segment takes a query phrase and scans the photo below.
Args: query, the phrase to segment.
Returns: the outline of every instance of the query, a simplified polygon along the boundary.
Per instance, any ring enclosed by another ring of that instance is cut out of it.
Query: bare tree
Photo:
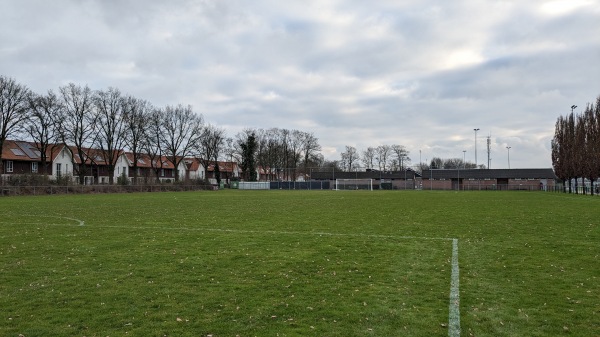
[[[584,178],[585,177],[590,180],[590,193],[594,195],[594,183],[598,178],[600,174],[600,152],[599,141],[600,135],[597,127],[598,123],[594,111],[595,110],[593,104],[588,104],[581,119],[585,126],[584,129],[585,146],[583,158],[581,163],[585,172]],[[585,188],[584,193],[585,195]]]
[[[444,160],[438,157],[433,157],[431,160],[430,165],[430,169],[443,169],[444,167]]]
[[[280,167],[285,168],[290,168],[290,152],[289,148],[290,140],[289,142],[290,135],[290,131],[286,129],[278,129],[279,141],[281,154],[280,152]],[[289,179],[289,171],[285,169],[284,174],[284,179],[287,180]]]
[[[582,178],[586,177],[588,172],[588,164],[586,161],[586,126],[585,119],[583,115],[579,115],[575,117],[574,155],[573,159],[575,162],[575,177],[577,178],[581,177]],[[585,194],[585,187],[583,190],[583,194]],[[578,193],[578,189],[576,187],[576,193]]]
[[[94,103],[98,119],[98,133],[96,138],[96,142],[101,151],[102,158],[107,167],[110,185],[114,183],[114,177],[115,167],[126,140],[126,123],[124,109],[124,100],[119,90],[114,88],[109,88],[105,91],[97,91],[94,97]],[[126,172],[121,173],[126,175]]]
[[[173,164],[175,172],[175,180],[178,181],[180,180],[178,167],[185,157],[190,155],[195,147],[198,140],[201,134],[203,121],[202,117],[194,113],[190,105],[186,106],[180,104],[176,106],[166,106],[164,116],[164,127],[165,133],[163,136],[163,143],[165,147],[165,152],[168,160]]]
[[[231,166],[231,172],[227,174],[227,183],[229,184],[234,173],[233,171],[234,167],[234,162],[239,162],[238,158],[236,155],[235,144],[233,138],[229,137],[225,139],[225,147],[224,151],[225,161],[229,161]]]
[[[399,164],[399,166],[400,170],[404,170],[406,166],[406,164],[410,163],[410,159],[411,160],[408,156],[409,152],[405,147],[406,146],[394,144],[391,147],[392,152],[394,153]]]
[[[564,118],[560,115],[555,124],[555,131],[554,136],[551,142],[551,149],[552,163],[555,174],[560,179],[564,182],[563,187],[563,192],[566,192],[566,182],[568,177],[566,175],[566,166],[563,159],[565,149],[563,145],[564,143]]]
[[[463,167],[463,160],[460,158],[450,158],[444,160],[443,168],[446,169],[459,169]]]
[[[279,141],[280,129],[273,128],[268,130],[260,129],[256,130],[256,143],[257,147],[256,160],[257,164],[267,175],[270,179],[278,168],[282,168],[284,166],[281,155],[282,151],[282,145]]]
[[[363,151],[362,156],[362,161],[366,169],[373,169],[374,167],[374,162],[376,154],[376,150],[372,147],[368,147],[367,150]]]
[[[582,115],[575,115],[572,110],[566,117],[560,116],[557,120],[555,126],[555,132],[551,143],[552,149],[552,163],[556,176],[564,181],[563,188],[565,193],[568,185],[569,193],[578,193],[578,182],[579,178],[586,178],[590,180],[592,187],[600,175],[600,144],[600,95],[596,101],[596,106],[589,104]],[[582,193],[586,193],[585,187]],[[592,189],[592,193],[596,192]]]
[[[50,90],[46,95],[40,95],[32,94],[30,100],[30,106],[31,112],[25,123],[25,127],[26,131],[34,142],[36,147],[40,153],[40,168],[37,170],[42,174],[50,174],[51,172],[49,165],[48,151],[50,150],[51,158],[54,151],[59,148],[56,143],[58,139],[58,132],[56,116],[60,115],[61,107],[59,99],[55,93]]]
[[[147,125],[147,137],[142,140],[141,147],[149,157],[151,167],[154,172],[154,177],[156,182],[160,182],[160,172],[164,166],[163,162],[164,148],[162,135],[165,133],[164,124],[164,117],[165,113],[163,109],[155,108],[150,111],[148,116]]]
[[[429,169],[429,167],[432,169],[474,169],[478,167],[472,162],[466,162],[461,158],[452,158],[444,159],[437,157],[433,157],[431,161],[429,166],[425,166],[421,165],[425,169]]]
[[[31,93],[30,89],[24,85],[19,84],[13,79],[0,74],[0,176],[4,171],[4,165],[2,159],[2,151],[4,143],[7,139],[22,130],[23,122],[27,119],[29,110],[29,97]]]
[[[288,140],[288,144],[287,148],[289,153],[288,157],[289,161],[287,166],[292,170],[287,171],[291,174],[291,178],[289,175],[287,180],[291,180],[295,181],[297,178],[296,169],[298,168],[302,155],[304,136],[302,132],[297,130],[292,130],[289,134]]]
[[[572,193],[573,189],[571,185],[572,178],[577,178],[577,164],[574,159],[576,157],[575,140],[575,118],[573,112],[567,116],[565,127],[565,136],[563,145],[565,150],[565,154],[567,157],[565,161],[567,170],[567,174],[569,183],[569,192]],[[577,194],[577,179],[575,179],[575,187],[574,189]]]
[[[62,100],[62,109],[59,117],[60,133],[61,140],[65,144],[72,145],[76,150],[71,152],[72,163],[78,178],[80,184],[85,184],[85,177],[88,172],[87,161],[92,159],[86,150],[94,144],[97,134],[96,130],[97,126],[98,116],[93,109],[93,95],[88,86],[83,87],[70,83],[69,85],[60,87],[60,91]],[[66,147],[70,150],[72,148]]]
[[[388,145],[381,145],[376,148],[376,159],[378,163],[379,169],[379,170],[384,171],[387,169],[388,162],[392,151],[391,147]]]
[[[343,165],[346,170],[346,171],[351,172],[356,163],[358,162],[359,158],[358,153],[356,148],[352,146],[347,146],[345,147],[346,151],[341,154],[341,157]]]
[[[218,161],[220,154],[224,151],[226,143],[226,134],[224,129],[208,124],[203,128],[196,148],[200,156],[200,160],[207,171],[211,164],[214,165],[214,173],[217,184],[220,184],[221,179]]]
[[[319,169],[323,167],[325,163],[325,159],[322,153],[317,153],[309,157],[308,162],[309,163],[305,163],[305,166],[309,168],[316,168],[319,172],[320,170]]]
[[[149,136],[147,131],[149,127],[150,119],[150,115],[153,110],[152,105],[147,101],[130,96],[124,97],[123,106],[123,111],[125,120],[126,136],[126,145],[132,153],[132,168],[133,184],[137,184],[138,180],[138,165],[142,148],[144,147],[144,142],[149,142]]]
[[[303,155],[304,174],[306,175],[308,170],[309,164],[317,160],[320,150],[321,152],[321,145],[320,145],[317,137],[315,137],[313,133],[306,132],[301,132],[302,142],[301,144],[302,148],[301,150]]]

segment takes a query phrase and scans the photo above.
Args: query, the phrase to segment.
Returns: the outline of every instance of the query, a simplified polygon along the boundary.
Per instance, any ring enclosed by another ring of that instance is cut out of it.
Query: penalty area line
[[[330,236],[333,237],[349,237],[391,239],[408,240],[429,240],[452,241],[454,238],[438,237],[401,236],[393,235],[383,235],[359,233],[342,233],[320,232],[285,231],[263,230],[251,230],[231,229],[202,227],[178,227],[156,226],[137,226],[115,225],[91,225],[91,227],[98,228],[132,229],[147,230],[188,231],[203,232],[203,231],[210,232],[236,233],[247,234],[269,234],[292,235]]]
[[[304,232],[296,231],[272,231],[244,230],[213,228],[168,227],[164,226],[134,226],[112,225],[93,225],[94,228],[113,228],[132,229],[155,230],[164,230],[199,231],[231,233],[270,234],[293,235],[313,235],[337,237],[358,237],[409,240],[431,240],[452,241],[451,276],[449,302],[448,333],[448,337],[459,337],[461,332],[460,325],[460,309],[459,274],[458,251],[458,238],[434,237],[403,236],[387,235],[381,235],[357,233]],[[85,226],[85,222],[79,219],[57,216],[33,215],[24,215],[30,217],[40,217],[64,219],[77,222],[79,226]],[[73,226],[68,224],[44,224],[30,223],[38,225]]]

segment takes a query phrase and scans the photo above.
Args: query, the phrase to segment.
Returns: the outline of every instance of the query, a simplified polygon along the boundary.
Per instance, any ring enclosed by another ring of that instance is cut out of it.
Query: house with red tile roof
[[[83,157],[85,174],[84,179],[85,184],[109,184],[109,175],[108,164],[102,150],[94,148],[83,148],[81,155],[74,146],[66,146],[62,144],[51,144],[47,151],[47,162],[44,169],[41,163],[41,156],[38,148],[34,142],[6,140],[2,149],[4,172],[3,177],[9,177],[16,174],[46,174],[52,179],[71,177],[75,183],[80,165]],[[176,169],[166,156],[153,157],[147,154],[138,154],[135,165],[133,153],[120,150],[115,154],[117,158],[113,177],[116,184],[118,177],[123,176],[132,181],[136,178],[138,183],[175,182],[175,169],[179,170],[179,176],[185,180],[206,180],[216,185],[215,164],[205,168],[200,158],[185,158]],[[239,166],[234,162],[218,162],[221,179],[226,181],[240,176]]]
[[[69,152],[63,144],[51,144],[46,151],[46,161],[45,166],[42,162],[41,153],[37,144],[33,142],[10,140],[6,140],[3,145],[2,152],[3,178],[9,178],[13,175],[32,174],[45,174],[54,179],[59,176],[66,174],[72,175],[72,171],[69,171],[69,166],[71,162]]]
[[[225,182],[229,183],[230,179],[239,178],[241,172],[236,162],[228,161],[218,161],[218,170],[220,174],[220,179]],[[206,177],[211,184],[217,184],[216,173],[215,171],[216,165],[213,163],[207,166],[209,167],[206,170]]]
[[[132,181],[136,178],[138,183],[152,183],[157,181],[164,182],[173,182],[175,178],[174,167],[172,163],[164,156],[159,156],[153,157],[147,154],[138,154],[137,162],[134,166],[134,154],[130,152],[124,152],[121,156],[120,160],[123,164],[121,171]]]

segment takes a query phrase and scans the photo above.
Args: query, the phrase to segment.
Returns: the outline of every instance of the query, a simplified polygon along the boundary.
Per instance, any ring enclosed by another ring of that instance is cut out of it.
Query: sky
[[[354,146],[361,152],[372,146],[399,144],[408,148],[413,165],[434,157],[463,159],[488,165],[487,137],[490,141],[490,168],[551,168],[550,144],[557,118],[574,110],[580,113],[600,95],[600,0],[532,0],[524,1],[464,0],[442,1],[418,0],[347,1],[205,0],[121,0],[5,0],[0,2],[0,72],[40,94],[73,83],[100,90],[112,87],[158,106],[188,104],[209,123],[225,129],[230,137],[247,128],[283,128],[311,132],[319,139],[325,159],[338,161],[346,146]]]

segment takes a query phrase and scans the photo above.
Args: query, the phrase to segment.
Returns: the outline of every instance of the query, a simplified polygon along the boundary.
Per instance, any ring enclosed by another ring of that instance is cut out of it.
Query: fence
[[[270,183],[270,189],[295,190],[326,190],[330,189],[330,181],[275,181]]]
[[[168,184],[162,185],[128,185],[124,186],[120,185],[73,185],[65,186],[59,185],[37,186],[0,186],[0,196],[38,195],[67,194],[84,194],[107,193],[121,193],[144,192],[157,192],[180,191],[194,191],[211,189],[213,186],[200,185]]]
[[[270,183],[268,182],[239,182],[238,188],[241,190],[269,190],[270,188]]]
[[[210,185],[170,184],[148,185],[142,184],[140,185],[70,185],[66,186],[62,185],[32,186],[9,186],[11,185],[0,186],[0,196],[39,195],[68,194],[85,194],[151,192],[186,191],[209,190],[217,188]],[[429,186],[429,184],[417,185],[415,189],[430,190],[446,190],[475,191],[479,190],[496,191],[548,191],[563,192],[562,186],[545,186],[542,188],[537,184],[479,185],[467,185]],[[279,181],[275,182],[239,182],[239,189],[252,190],[330,190],[332,185],[329,181],[305,181],[301,182],[285,181]],[[396,191],[397,187],[384,183],[381,186],[373,184],[373,190],[384,189],[395,189]],[[578,192],[583,195],[583,189]],[[587,194],[591,193],[588,189]],[[598,194],[597,190],[594,194]]]

